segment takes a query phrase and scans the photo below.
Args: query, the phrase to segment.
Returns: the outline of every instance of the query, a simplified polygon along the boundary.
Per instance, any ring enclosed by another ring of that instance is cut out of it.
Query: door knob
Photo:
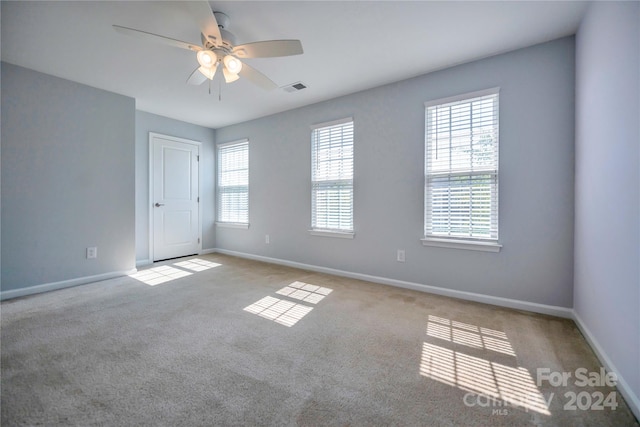
[[[163,204],[156,202],[154,206],[156,207],[160,207],[165,205]]]

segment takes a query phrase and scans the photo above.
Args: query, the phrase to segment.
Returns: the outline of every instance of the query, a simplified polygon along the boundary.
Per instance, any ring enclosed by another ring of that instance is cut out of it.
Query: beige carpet
[[[359,281],[255,262],[216,254],[159,263],[136,275],[4,302],[1,307],[1,425],[102,425],[195,426],[199,425],[346,426],[396,425],[418,426],[503,425],[614,426],[638,425],[619,393],[612,387],[579,387],[572,377],[566,386],[552,387],[547,380],[538,385],[537,368],[548,368],[550,372],[599,371],[599,363],[572,321],[494,307]],[[610,410],[611,397],[604,410],[590,410],[600,395],[615,397],[618,409]],[[579,397],[582,409],[570,410],[572,393]]]

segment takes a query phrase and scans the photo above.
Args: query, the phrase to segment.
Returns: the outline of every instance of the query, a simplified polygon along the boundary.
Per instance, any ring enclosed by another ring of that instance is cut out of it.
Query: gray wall
[[[107,92],[2,62],[1,126],[2,148],[2,219],[2,291],[11,290],[79,278],[129,270],[135,267],[134,214],[134,99]],[[87,246],[98,246],[98,259],[85,259]]]
[[[640,274],[640,76],[640,4],[636,2],[622,3],[595,3],[590,6],[577,34],[576,123],[576,189],[574,309],[581,321],[623,377],[635,395],[636,415],[640,417]]]
[[[570,37],[471,63],[272,116],[215,130],[217,144],[248,137],[250,141],[250,226],[249,230],[218,228],[216,238],[217,248],[434,286],[562,307],[572,307],[573,266],[574,44],[574,38]],[[500,86],[500,240],[504,247],[498,254],[421,246],[423,211],[424,101]],[[355,240],[311,236],[307,231],[310,227],[310,125],[353,115],[355,124],[354,208]],[[396,249],[406,249],[406,263],[396,262]],[[271,243],[265,245],[265,233],[270,235]]]
[[[135,169],[135,190],[136,194],[135,225],[136,259],[139,264],[149,263],[149,132],[154,132],[162,134],[201,142],[200,165],[202,181],[200,185],[200,190],[202,209],[202,246],[203,250],[215,248],[215,230],[214,226],[215,214],[214,204],[215,197],[214,150],[215,130],[141,111],[136,111],[135,116],[136,129],[135,134],[135,154],[136,158]]]

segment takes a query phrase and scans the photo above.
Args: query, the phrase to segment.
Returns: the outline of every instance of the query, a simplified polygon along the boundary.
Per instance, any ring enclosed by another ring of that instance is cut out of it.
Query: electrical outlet
[[[97,258],[97,247],[88,247],[86,250],[86,258],[89,259],[93,259]]]
[[[400,262],[405,262],[405,250],[401,249],[398,249],[397,252],[397,261]]]
[[[265,236],[265,244],[270,244],[270,237],[267,233]]]

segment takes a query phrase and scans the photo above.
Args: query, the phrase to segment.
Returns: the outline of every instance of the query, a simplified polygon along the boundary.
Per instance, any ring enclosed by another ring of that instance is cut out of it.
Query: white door
[[[200,235],[199,192],[199,153],[200,143],[151,133],[150,138],[151,162],[151,174],[152,244],[152,257],[154,261],[195,254],[201,250]]]

